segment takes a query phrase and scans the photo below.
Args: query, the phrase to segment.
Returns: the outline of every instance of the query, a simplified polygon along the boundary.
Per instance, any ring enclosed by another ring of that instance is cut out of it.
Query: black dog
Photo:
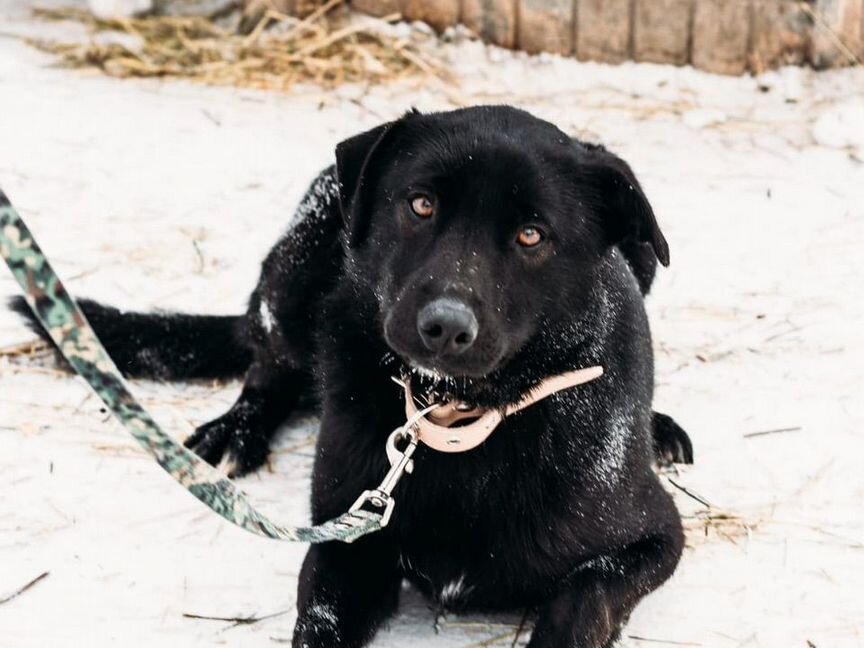
[[[300,575],[295,647],[363,646],[395,608],[403,576],[446,608],[507,609],[530,607],[538,612],[530,647],[610,646],[637,602],[672,575],[684,544],[679,515],[651,467],[654,459],[692,461],[690,439],[670,418],[652,412],[653,358],[643,296],[650,287],[658,260],[668,265],[668,249],[648,201],[627,164],[603,148],[574,141],[552,125],[509,107],[480,107],[437,114],[411,113],[339,144],[334,165],[318,176],[301,204],[296,224],[268,255],[245,317],[129,314],[86,301],[83,308],[118,364],[129,375],[171,379],[246,376],[241,396],[227,414],[199,428],[186,444],[214,464],[227,454],[237,475],[262,465],[273,433],[292,411],[317,401],[322,416],[311,493],[316,524],[345,512],[364,489],[376,487],[389,466],[383,450],[388,433],[405,421],[401,394],[390,378],[399,372],[411,380],[415,391],[501,409],[549,376],[598,364],[606,370],[601,378],[550,397],[506,419],[481,447],[461,454],[444,454],[421,446],[415,456],[418,469],[396,488],[396,513],[387,529],[347,546],[336,542],[310,547]]]

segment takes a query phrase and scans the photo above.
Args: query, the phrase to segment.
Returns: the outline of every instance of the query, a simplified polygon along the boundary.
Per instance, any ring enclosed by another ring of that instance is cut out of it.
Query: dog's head
[[[522,111],[507,107],[480,107],[423,116],[416,112],[340,143],[336,151],[350,278],[372,290],[377,299],[384,336],[389,347],[412,367],[448,376],[479,377],[498,369],[549,323],[578,320],[592,286],[594,269],[609,247],[629,238],[650,244],[661,262],[668,265],[668,249],[648,201],[627,164],[602,148],[577,143],[557,128]]]

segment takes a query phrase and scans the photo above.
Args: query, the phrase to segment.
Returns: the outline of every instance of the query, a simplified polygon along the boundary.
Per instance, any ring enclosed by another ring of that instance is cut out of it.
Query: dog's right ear
[[[336,170],[340,193],[340,205],[350,247],[355,247],[363,241],[367,233],[371,216],[370,212],[376,188],[376,181],[379,175],[378,171],[383,160],[382,153],[386,143],[402,123],[416,113],[412,112],[397,120],[387,123],[343,141],[336,146]]]

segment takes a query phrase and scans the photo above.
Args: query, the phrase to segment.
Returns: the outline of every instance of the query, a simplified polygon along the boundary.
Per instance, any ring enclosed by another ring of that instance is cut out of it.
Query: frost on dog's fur
[[[339,631],[338,618],[333,607],[328,602],[314,601],[308,606],[306,615],[297,622],[302,632],[317,638],[323,642],[338,642],[340,638]],[[309,648],[314,648],[313,644],[302,643]],[[338,645],[334,643],[329,645]]]

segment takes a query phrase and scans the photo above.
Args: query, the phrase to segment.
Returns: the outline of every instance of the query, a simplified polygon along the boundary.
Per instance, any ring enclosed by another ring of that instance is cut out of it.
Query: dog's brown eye
[[[412,211],[419,217],[426,219],[434,215],[434,205],[431,199],[425,195],[420,195],[411,199],[410,203]]]
[[[537,227],[527,226],[520,230],[517,237],[517,241],[521,246],[530,248],[538,245],[543,239],[543,233]]]

